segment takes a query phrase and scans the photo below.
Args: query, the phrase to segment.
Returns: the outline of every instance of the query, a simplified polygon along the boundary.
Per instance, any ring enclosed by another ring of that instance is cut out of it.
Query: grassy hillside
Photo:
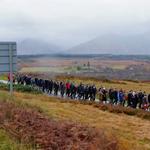
[[[12,140],[4,130],[0,129],[0,150],[25,150],[25,147],[21,144],[17,143],[16,141]]]
[[[92,127],[96,127],[98,129],[103,129],[103,130],[106,134],[106,135],[110,137],[115,136],[118,141],[120,150],[132,150],[130,149],[139,150],[149,150],[150,148],[150,133],[149,131],[150,121],[141,119],[134,116],[128,116],[123,114],[119,114],[119,115],[100,110],[96,108],[91,105],[85,105],[77,103],[72,103],[65,101],[65,103],[62,99],[40,95],[37,96],[35,95],[19,93],[15,93],[14,96],[13,102],[26,107],[34,108],[41,112],[45,115],[56,120],[61,120],[72,121],[77,123],[81,123]],[[10,101],[11,100],[7,92],[1,91],[0,92],[0,100]]]
[[[56,79],[62,81],[69,81],[74,82],[78,84],[82,82],[82,83],[87,84],[94,84],[98,87],[103,86],[107,88],[112,88],[110,87],[119,89],[123,88],[121,89],[128,91],[133,90],[137,91],[141,90],[146,92],[149,93],[150,93],[150,82],[144,82],[134,81],[114,80],[100,79],[89,77],[82,77],[68,76],[64,76],[60,75],[62,76],[57,76]]]

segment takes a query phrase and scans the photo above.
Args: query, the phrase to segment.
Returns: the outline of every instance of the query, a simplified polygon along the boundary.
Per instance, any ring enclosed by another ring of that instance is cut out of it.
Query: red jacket
[[[70,83],[66,83],[66,89],[70,89]]]

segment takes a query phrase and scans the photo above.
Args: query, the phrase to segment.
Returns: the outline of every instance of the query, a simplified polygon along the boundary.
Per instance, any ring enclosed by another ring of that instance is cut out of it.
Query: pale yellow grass
[[[32,106],[36,106],[36,107],[41,109],[47,115],[52,118],[62,120],[66,120],[83,123],[93,127],[100,128],[104,129],[107,135],[115,135],[119,141],[119,144],[120,150],[149,150],[150,148],[150,121],[145,120],[135,117],[124,115],[123,114],[119,115],[107,112],[102,111],[97,108],[92,107],[94,106],[80,104],[66,103],[62,103],[60,99],[41,95],[35,96],[37,95],[32,95],[19,93],[15,93],[15,99],[20,102]]]
[[[61,68],[47,67],[24,67],[19,71],[22,73],[26,72],[35,73],[41,73],[52,72],[59,73],[63,73],[63,69]]]
[[[97,87],[98,88],[102,86],[104,86],[106,88],[113,88],[122,89],[128,92],[128,91],[132,90],[136,91],[140,91],[140,90],[144,91],[148,93],[150,93],[150,82],[145,82],[147,83],[141,82],[137,82],[123,81],[119,81],[115,80],[117,81],[114,80],[114,82],[117,82],[115,83],[103,82],[100,80],[94,80],[86,78],[81,79],[77,77],[78,78],[74,78],[69,80],[69,78],[65,77],[66,78],[62,77],[58,77],[55,79],[66,81],[75,82],[77,84],[81,83],[81,82],[85,84],[91,84],[89,85],[95,84]],[[118,82],[123,82],[121,83],[117,83]]]

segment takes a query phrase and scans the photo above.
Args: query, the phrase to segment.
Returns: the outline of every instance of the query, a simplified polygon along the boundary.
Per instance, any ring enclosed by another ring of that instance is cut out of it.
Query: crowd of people
[[[99,88],[97,88],[94,84],[92,85],[86,84],[81,83],[78,85],[73,82],[64,82],[49,80],[45,80],[40,78],[34,77],[36,78],[26,75],[17,75],[16,78],[17,83],[19,84],[32,86],[35,88],[36,88],[41,91],[50,95],[61,96],[63,99],[63,97],[67,98],[66,97],[73,99],[76,99],[86,101],[88,100],[93,101],[98,100],[101,102],[105,103],[109,103],[113,105],[121,105],[127,107],[137,108],[146,110],[150,110],[150,94],[146,94],[146,92],[140,91],[136,92],[136,91],[131,90],[128,92],[127,92],[122,89],[119,90],[115,88],[106,89],[106,88],[102,86]]]

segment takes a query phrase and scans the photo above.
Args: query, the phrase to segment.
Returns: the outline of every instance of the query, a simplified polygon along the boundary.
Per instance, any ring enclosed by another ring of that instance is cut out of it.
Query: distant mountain
[[[150,54],[150,33],[148,33],[146,34],[129,35],[125,35],[113,34],[101,36],[90,41],[83,43],[80,44],[66,51],[65,53],[70,54]]]
[[[35,55],[36,54],[53,54],[58,52],[62,49],[61,48],[55,45],[41,40],[31,39],[26,39],[22,41],[17,43],[18,54],[31,54]]]

